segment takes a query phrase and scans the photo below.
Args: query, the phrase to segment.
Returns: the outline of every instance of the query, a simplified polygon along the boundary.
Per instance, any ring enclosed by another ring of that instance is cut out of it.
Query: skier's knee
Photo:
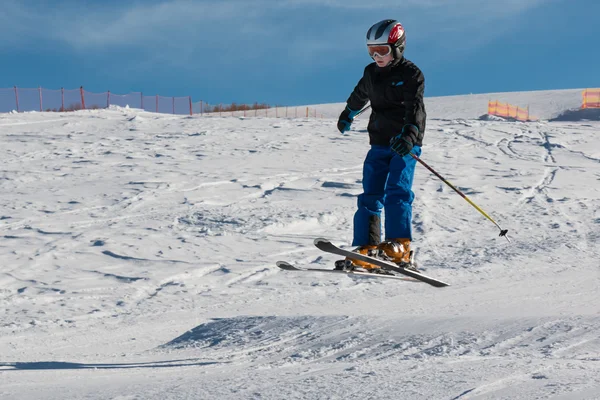
[[[385,205],[394,204],[400,204],[405,203],[412,204],[414,197],[414,193],[411,191],[399,190],[395,190],[388,193],[385,198]]]
[[[362,194],[358,196],[357,203],[358,208],[364,207],[373,212],[379,212],[383,209],[384,203],[384,197],[377,195],[370,195]]]

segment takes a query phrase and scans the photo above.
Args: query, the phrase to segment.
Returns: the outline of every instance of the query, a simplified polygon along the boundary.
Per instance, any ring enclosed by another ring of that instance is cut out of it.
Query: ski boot
[[[335,262],[335,270],[352,271],[356,271],[392,275],[394,274],[368,262],[352,259],[348,257],[343,260],[339,260]],[[372,257],[378,257],[379,251],[377,245],[362,245],[352,251]]]
[[[388,239],[381,243],[377,247],[377,257],[394,263],[403,268],[418,271],[417,266],[414,260],[414,251],[410,250],[410,239],[404,238],[400,238],[396,239]]]

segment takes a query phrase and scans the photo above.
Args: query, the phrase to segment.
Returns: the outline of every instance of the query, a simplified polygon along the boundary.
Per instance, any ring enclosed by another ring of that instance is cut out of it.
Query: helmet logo
[[[402,38],[404,34],[404,30],[403,26],[399,23],[397,23],[392,29],[388,37],[388,43],[393,44],[397,41]]]

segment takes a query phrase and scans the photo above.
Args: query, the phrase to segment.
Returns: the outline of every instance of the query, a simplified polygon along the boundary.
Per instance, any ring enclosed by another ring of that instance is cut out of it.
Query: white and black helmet
[[[391,46],[392,52],[394,59],[393,65],[397,63],[402,59],[405,48],[406,41],[404,28],[401,23],[395,20],[387,19],[374,24],[367,32],[366,37],[367,46],[378,45],[382,45],[386,44]]]

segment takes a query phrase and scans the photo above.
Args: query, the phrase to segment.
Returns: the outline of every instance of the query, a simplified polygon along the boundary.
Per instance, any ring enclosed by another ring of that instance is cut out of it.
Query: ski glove
[[[414,125],[408,125],[404,126],[401,134],[394,137],[390,140],[390,145],[391,149],[401,156],[403,157],[409,154],[412,150],[416,141],[418,134],[418,128]]]
[[[347,105],[344,110],[340,115],[337,125],[338,130],[343,134],[347,131],[349,131],[354,118],[358,113],[360,111],[355,111],[351,110]]]

